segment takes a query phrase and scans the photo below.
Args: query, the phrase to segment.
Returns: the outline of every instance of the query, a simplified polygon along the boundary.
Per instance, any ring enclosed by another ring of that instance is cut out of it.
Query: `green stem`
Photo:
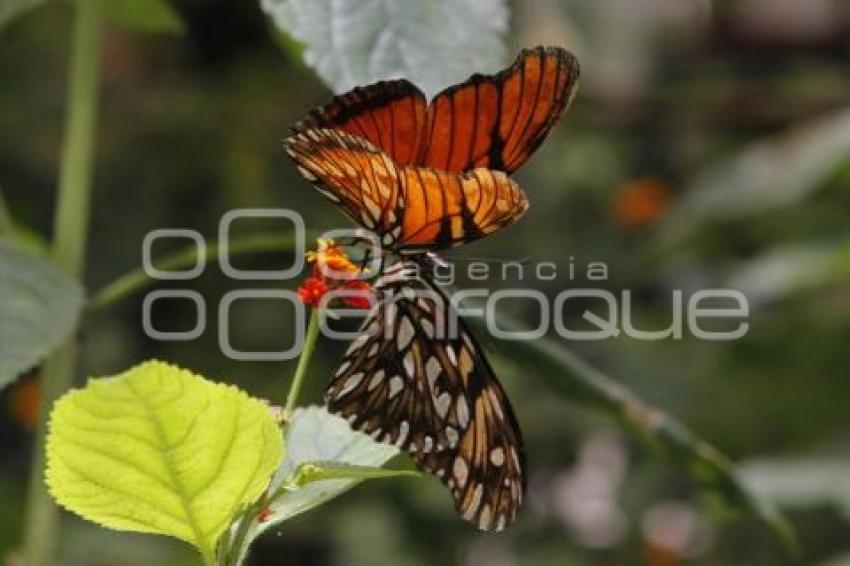
[[[81,277],[84,265],[93,161],[93,152],[100,73],[100,35],[99,0],[76,0],[69,84],[69,108],[65,126],[57,208],[55,216],[53,258],[58,265],[77,278]],[[45,364],[42,377],[43,381],[42,412],[31,469],[26,514],[24,550],[24,562],[29,566],[47,566],[55,563],[54,556],[58,530],[58,513],[46,490],[43,478],[44,454],[44,442],[49,411],[52,403],[72,385],[76,360],[76,350],[73,336]]]
[[[321,313],[319,309],[313,309],[310,318],[306,334],[305,341],[288,394],[285,406],[285,414],[290,417],[295,410],[308,365],[314,351],[320,328],[320,319]]]
[[[89,301],[86,307],[91,311],[100,310],[116,303],[152,285],[157,282],[147,274],[143,268],[138,268],[121,276],[95,293]],[[230,256],[259,252],[276,252],[292,250],[296,239],[292,236],[273,233],[260,233],[254,235],[235,238],[229,243],[228,250]],[[184,249],[159,259],[155,262],[157,267],[162,270],[176,270],[195,265],[197,258],[197,246],[191,245]],[[217,259],[220,251],[220,244],[216,242],[206,246],[204,258],[209,261]]]
[[[242,555],[245,540],[256,517],[279,493],[280,487],[273,495],[267,492],[238,519],[238,525],[236,531],[228,544],[220,546],[219,550],[220,556],[218,563],[230,566],[237,566]],[[285,406],[285,412],[290,418],[296,407],[305,376],[319,336],[321,311],[313,308],[309,321],[304,344],[288,394]]]

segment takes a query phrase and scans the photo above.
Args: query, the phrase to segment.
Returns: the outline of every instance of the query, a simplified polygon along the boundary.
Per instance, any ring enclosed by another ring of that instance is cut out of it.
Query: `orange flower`
[[[329,290],[325,282],[319,277],[309,277],[302,283],[297,292],[299,299],[306,304],[312,307],[317,307],[325,293]]]
[[[645,226],[658,219],[668,208],[670,199],[669,188],[660,180],[653,178],[643,178],[624,184],[618,189],[612,204],[612,214],[616,222],[624,228],[637,228]]]
[[[343,290],[351,294],[340,297],[339,302],[352,308],[364,309],[369,308],[371,304],[368,297],[371,292],[371,285],[358,277],[363,273],[348,257],[341,246],[332,241],[318,239],[318,251],[311,251],[306,254],[308,263],[313,265],[312,275],[305,279],[297,291],[298,295],[302,302],[314,308],[319,306],[326,293],[333,290]]]

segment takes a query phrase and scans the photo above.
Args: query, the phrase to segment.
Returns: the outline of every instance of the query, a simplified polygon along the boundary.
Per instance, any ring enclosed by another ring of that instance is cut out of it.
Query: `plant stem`
[[[53,254],[55,262],[73,276],[81,278],[84,265],[93,161],[94,136],[98,101],[98,88],[100,76],[100,36],[99,0],[74,0],[75,19],[73,32],[69,85],[69,107],[65,126],[57,208],[55,216]],[[53,402],[72,385],[76,360],[76,349],[73,335],[45,364],[42,377],[41,417],[31,466],[25,525],[24,562],[29,566],[47,566],[55,564],[54,556],[58,530],[58,512],[46,490],[43,478],[45,437],[49,410]]]
[[[285,414],[290,417],[295,409],[306,372],[316,344],[320,328],[320,319],[321,313],[319,309],[312,309],[311,315],[306,334],[305,341],[288,394],[285,406]]]
[[[302,385],[319,335],[321,311],[313,308],[309,321],[304,344],[288,394],[285,406],[285,414],[290,417],[296,406]],[[219,548],[219,552],[224,554],[219,562],[229,566],[237,564],[243,552],[246,537],[258,513],[268,505],[269,500],[274,498],[275,494],[270,497],[270,493],[264,493],[262,497],[243,514],[239,520],[236,532],[232,538],[227,548]]]
[[[138,268],[121,276],[101,289],[93,295],[86,305],[89,311],[101,310],[118,302],[145,288],[155,284],[156,280],[150,277],[143,268]],[[273,233],[258,233],[252,235],[235,238],[229,242],[229,254],[233,256],[261,252],[279,252],[292,250],[296,253],[303,253],[299,250],[294,250],[295,239],[292,235]],[[155,263],[160,270],[176,270],[194,265],[197,260],[197,246],[193,245],[184,249],[156,260]],[[205,249],[205,260],[217,260],[221,243],[215,242],[207,245]]]

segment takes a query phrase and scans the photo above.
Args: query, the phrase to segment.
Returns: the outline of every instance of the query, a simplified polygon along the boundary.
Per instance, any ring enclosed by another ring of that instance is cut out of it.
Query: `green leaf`
[[[45,4],[49,0],[3,0],[0,3],[0,30],[2,28],[18,17],[33,9]]]
[[[75,328],[83,302],[83,292],[80,285],[44,258],[16,247],[0,237],[0,388],[15,379],[18,375],[36,365],[63,341]]]
[[[754,459],[743,463],[739,468],[740,475],[753,491],[771,499],[788,508],[801,509],[813,508],[824,505],[830,505],[837,509],[846,519],[850,521],[850,457],[845,453],[831,454],[827,453],[795,458],[775,457]]]
[[[184,31],[183,22],[178,14],[166,0],[101,0],[101,12],[104,18],[117,24],[141,31],[180,34]]]
[[[261,6],[279,27],[306,46],[303,59],[338,93],[383,79],[405,77],[417,84],[429,96],[480,71],[495,70],[503,64],[505,52],[504,35],[507,29],[509,11],[505,0],[482,0],[475,2],[451,0],[398,0],[392,3],[381,0],[364,0],[356,2],[335,2],[331,0],[260,0]]]
[[[323,462],[307,462],[300,464],[292,476],[286,479],[280,487],[287,491],[297,491],[312,482],[341,479],[350,480],[361,480],[386,478],[403,476],[420,477],[420,473],[414,470],[377,468],[368,466],[360,466],[331,461]]]
[[[746,260],[735,266],[725,286],[742,292],[747,298],[752,310],[762,308],[766,305],[792,295],[822,286],[847,280],[848,276],[847,264],[850,257],[850,243],[839,244],[819,242],[780,246],[773,248],[751,259]]]
[[[53,407],[48,434],[46,480],[51,493],[61,505],[87,519],[114,529],[169,535],[183,540],[198,548],[208,563],[212,563],[216,541],[240,512],[260,497],[282,458],[282,436],[268,405],[231,386],[213,383],[186,370],[152,360],[111,378],[91,379],[85,388],[67,393]]]
[[[711,166],[695,179],[677,205],[668,214],[656,237],[655,246],[665,249],[681,241],[700,225],[711,221],[742,218],[779,208],[793,206],[808,198],[850,153],[850,110],[845,109],[796,127],[784,133],[753,143],[738,153]]]
[[[402,475],[414,473],[406,470],[380,470],[381,466],[400,453],[395,447],[375,442],[366,435],[352,430],[345,420],[329,413],[322,407],[312,406],[305,408],[299,408],[294,415],[286,436],[287,449],[286,458],[278,470],[272,483],[271,491],[276,494],[264,514],[264,520],[260,522],[253,518],[244,543],[239,548],[231,550],[243,558],[251,541],[269,529],[293,517],[316,507],[350,489],[365,479]]]

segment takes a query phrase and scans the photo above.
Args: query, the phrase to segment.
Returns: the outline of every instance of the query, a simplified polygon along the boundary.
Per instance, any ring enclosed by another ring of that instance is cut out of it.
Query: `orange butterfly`
[[[469,242],[515,222],[529,207],[522,190],[509,177],[536,149],[573,98],[579,74],[577,60],[560,47],[524,50],[511,67],[493,76],[477,75],[438,94],[429,106],[420,90],[405,80],[381,82],[340,95],[299,123],[284,144],[302,175],[357,223],[376,233],[394,254],[413,257],[389,266],[373,284],[377,302],[363,324],[360,336],[352,343],[325,394],[329,408],[372,437],[405,450],[419,467],[435,475],[450,489],[460,515],[484,530],[501,530],[516,519],[525,488],[525,457],[519,427],[508,399],[472,334],[454,313],[448,297],[419,269],[430,265],[424,253]],[[449,320],[458,322],[460,331],[452,337],[446,329]]]
[[[402,254],[437,250],[472,241],[516,221],[528,209],[528,201],[520,188],[507,177],[528,159],[572,100],[578,80],[578,63],[574,56],[562,48],[537,48],[523,51],[511,67],[494,75],[474,75],[466,81],[443,91],[428,105],[422,92],[406,80],[387,81],[351,90],[312,112],[294,127],[296,134],[285,141],[285,147],[304,177],[315,183],[318,190],[341,207],[352,220],[379,234],[386,246]]]

